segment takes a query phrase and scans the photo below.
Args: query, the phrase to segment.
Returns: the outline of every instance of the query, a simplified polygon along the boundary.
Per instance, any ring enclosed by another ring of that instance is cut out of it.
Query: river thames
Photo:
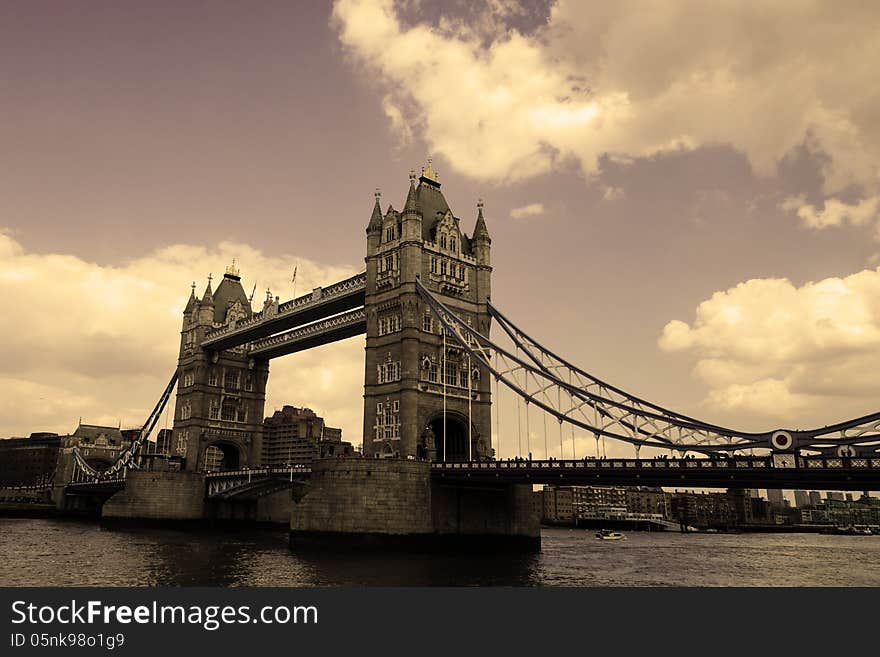
[[[598,541],[589,530],[543,529],[543,551],[533,555],[425,555],[390,553],[292,553],[284,530],[189,531],[149,528],[104,528],[94,522],[0,518],[0,585],[11,586],[579,586],[880,586],[880,537],[836,536],[812,534],[697,534],[628,532],[626,541]]]

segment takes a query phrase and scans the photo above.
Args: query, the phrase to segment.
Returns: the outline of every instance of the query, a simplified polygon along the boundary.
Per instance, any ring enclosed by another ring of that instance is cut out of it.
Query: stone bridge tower
[[[268,361],[256,361],[248,357],[245,346],[215,352],[200,347],[208,330],[252,315],[252,308],[240,281],[239,271],[233,263],[226,272],[216,291],[212,291],[210,276],[204,295],[199,300],[195,295],[195,284],[183,314],[174,423],[170,448],[172,455],[186,456],[186,470],[198,472],[235,469],[239,467],[259,465],[266,385],[268,377]]]
[[[413,172],[403,212],[390,208],[382,215],[379,191],[367,231],[366,350],[364,433],[364,454],[368,456],[457,461],[491,457],[491,406],[489,373],[469,360],[467,353],[447,337],[445,353],[441,324],[419,297],[414,284],[417,278],[471,327],[488,336],[490,325],[486,304],[491,292],[490,239],[479,202],[475,226],[471,237],[465,234],[443,195],[430,159],[418,180]]]

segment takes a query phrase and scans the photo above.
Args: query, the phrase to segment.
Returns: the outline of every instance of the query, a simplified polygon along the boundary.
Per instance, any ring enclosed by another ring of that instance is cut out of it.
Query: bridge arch
[[[433,449],[431,449],[430,440],[419,446],[419,456],[436,461],[443,461],[452,462],[465,461],[469,460],[468,435],[468,417],[460,412],[446,410],[446,447],[444,456],[444,430],[443,411],[441,410],[429,416],[424,432],[433,440]],[[475,425],[471,422],[471,438],[473,442],[471,450],[473,454],[477,455],[477,447],[478,433]]]
[[[231,442],[217,441],[209,444],[205,449],[203,460],[203,470],[206,472],[213,472],[235,470],[241,468],[241,454],[239,446]]]

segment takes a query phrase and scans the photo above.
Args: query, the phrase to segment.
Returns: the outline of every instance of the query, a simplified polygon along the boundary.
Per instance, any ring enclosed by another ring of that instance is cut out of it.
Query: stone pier
[[[115,494],[103,504],[101,515],[102,519],[129,520],[179,520],[183,521],[202,520],[205,516],[205,480],[203,475],[189,472],[137,471],[128,472],[124,489]]]
[[[325,459],[313,464],[310,486],[304,496],[292,503],[290,538],[292,547],[326,547],[355,548],[366,545],[375,547],[425,550],[538,550],[540,546],[539,520],[530,503],[528,486],[510,485],[468,487],[431,482],[429,462],[389,459]]]

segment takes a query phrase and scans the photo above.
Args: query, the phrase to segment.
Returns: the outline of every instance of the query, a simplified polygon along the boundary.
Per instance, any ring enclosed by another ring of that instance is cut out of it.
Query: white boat
[[[596,538],[602,540],[621,540],[626,538],[622,533],[603,529],[596,532]]]

